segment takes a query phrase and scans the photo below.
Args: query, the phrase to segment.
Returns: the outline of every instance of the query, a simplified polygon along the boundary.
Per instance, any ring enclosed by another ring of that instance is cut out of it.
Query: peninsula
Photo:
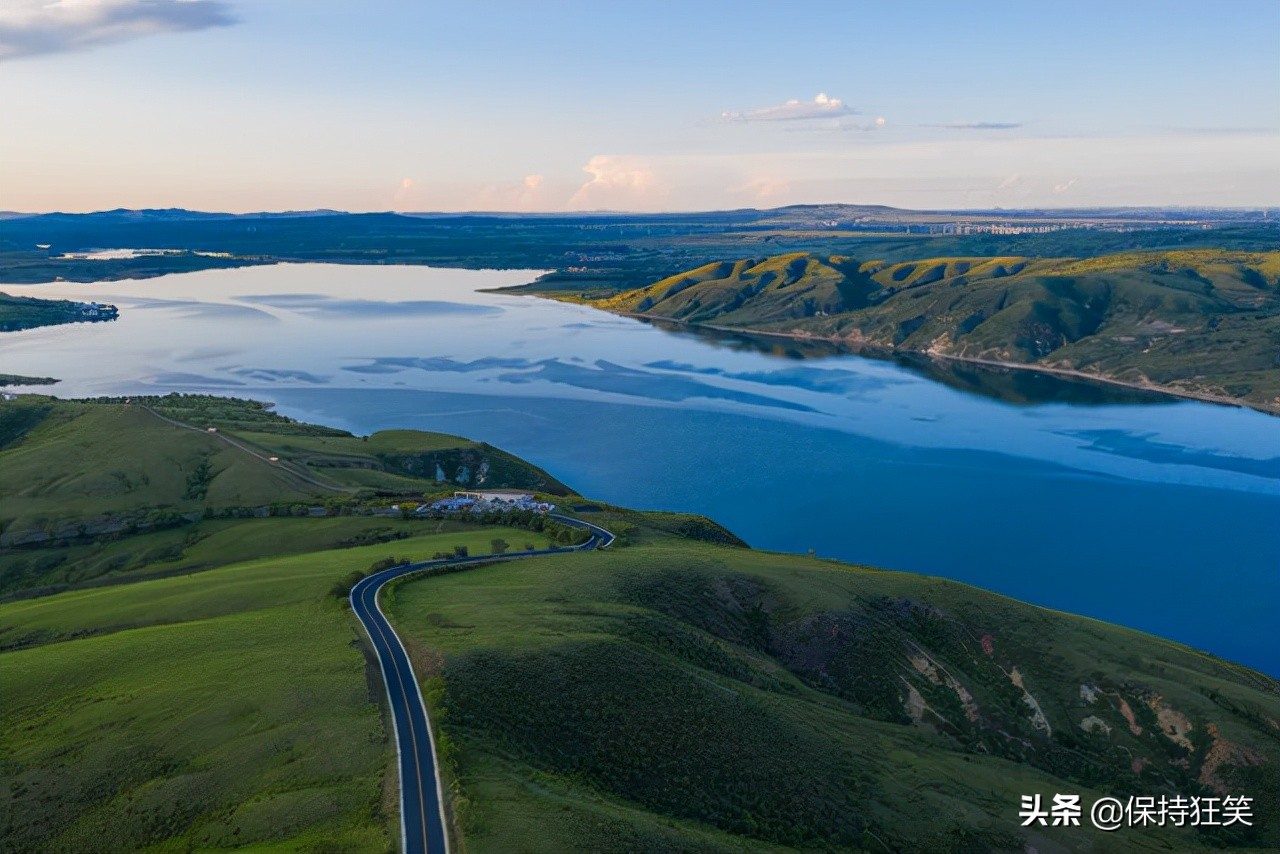
[[[940,257],[894,262],[807,253],[713,262],[643,287],[604,297],[568,295],[548,289],[543,295],[583,302],[615,313],[700,327],[831,342],[869,354],[903,354],[1071,376],[1280,413],[1280,251],[1254,252],[1199,249],[1118,253],[1089,258],[985,257]]]

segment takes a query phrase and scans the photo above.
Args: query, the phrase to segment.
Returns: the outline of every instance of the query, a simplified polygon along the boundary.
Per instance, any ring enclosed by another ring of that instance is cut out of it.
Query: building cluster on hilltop
[[[475,513],[502,512],[514,510],[525,510],[543,514],[553,511],[557,505],[547,502],[537,500],[532,494],[509,491],[458,491],[452,496],[421,505],[413,512],[425,514],[433,512],[470,512]]]

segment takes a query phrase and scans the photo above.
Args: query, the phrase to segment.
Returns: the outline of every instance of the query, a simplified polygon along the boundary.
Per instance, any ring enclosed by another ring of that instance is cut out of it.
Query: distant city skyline
[[[173,207],[234,212],[314,209],[428,211],[702,210],[812,203],[880,204],[919,209],[1132,206],[1260,207],[1280,205],[1280,2],[948,2],[901,4],[700,2],[408,4],[382,0],[356,4],[327,0],[6,0],[0,10],[0,209],[31,212]]]

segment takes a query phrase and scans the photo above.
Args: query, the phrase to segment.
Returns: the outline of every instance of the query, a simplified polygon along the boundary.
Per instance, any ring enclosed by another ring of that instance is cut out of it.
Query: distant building
[[[509,490],[494,490],[490,491],[457,491],[451,498],[441,499],[430,504],[419,506],[415,512],[420,515],[432,512],[470,512],[474,513],[501,512],[512,510],[526,510],[544,514],[556,509],[554,504],[537,500],[531,493]]]
[[[118,310],[116,306],[108,304],[100,304],[95,302],[85,303],[80,305],[80,315],[85,318],[100,319],[113,318],[118,316]]]
[[[507,490],[496,490],[492,491],[461,491],[453,493],[455,498],[467,498],[477,501],[495,502],[500,501],[506,502],[533,501],[533,494]]]

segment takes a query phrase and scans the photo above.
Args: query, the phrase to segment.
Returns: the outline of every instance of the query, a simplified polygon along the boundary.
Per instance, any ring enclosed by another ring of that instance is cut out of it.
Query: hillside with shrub
[[[1068,373],[1195,396],[1234,401],[1280,413],[1280,252],[1234,252],[1206,249],[1115,254],[1092,258],[974,257],[938,258],[894,263],[833,255],[795,254],[712,263],[642,288],[590,302],[605,310],[690,324],[834,341],[858,351],[906,353]]]

